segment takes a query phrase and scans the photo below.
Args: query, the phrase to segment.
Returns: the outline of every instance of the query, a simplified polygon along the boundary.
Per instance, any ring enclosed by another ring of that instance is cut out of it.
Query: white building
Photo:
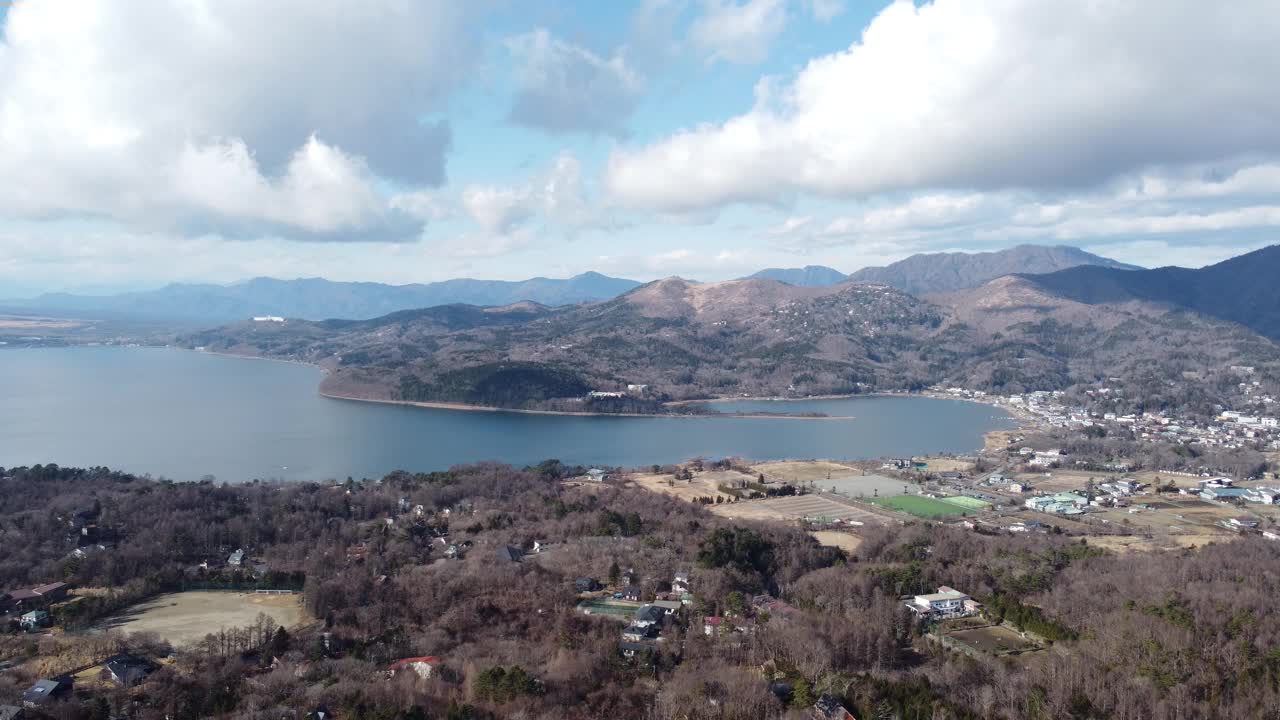
[[[934,619],[942,619],[967,616],[974,613],[980,608],[979,604],[967,595],[947,586],[941,586],[936,593],[915,596],[911,601],[905,603],[906,607],[918,616]]]

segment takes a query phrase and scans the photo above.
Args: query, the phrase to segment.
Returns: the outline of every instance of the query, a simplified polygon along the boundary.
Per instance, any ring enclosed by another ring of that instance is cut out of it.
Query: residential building
[[[587,480],[595,482],[602,482],[607,479],[607,474],[605,471],[598,468],[592,468],[586,472],[585,477]]]
[[[811,720],[857,720],[855,716],[843,706],[839,699],[829,695],[821,695],[811,708],[810,715]]]
[[[65,697],[71,693],[72,685],[69,680],[61,679],[42,679],[37,681],[23,694],[23,705],[29,708],[38,708],[51,701]]]
[[[0,705],[0,720],[25,720],[26,716],[24,708],[13,705]]]
[[[237,549],[228,556],[227,564],[232,567],[239,567],[244,563],[245,553],[243,549]]]
[[[441,663],[440,657],[432,656],[419,656],[400,659],[391,664],[387,670],[388,677],[393,677],[401,671],[411,671],[424,679],[429,679]]]
[[[30,591],[35,594],[43,601],[47,603],[57,602],[65,599],[70,589],[69,584],[62,582],[56,582],[37,586]]]
[[[717,616],[709,616],[704,619],[703,630],[705,635],[710,636],[717,634],[722,626],[724,626],[724,618]]]
[[[916,596],[905,604],[914,613],[920,617],[932,619],[941,619],[966,616],[974,613],[981,607],[967,595],[947,586],[941,586],[935,593]]]
[[[668,612],[663,608],[653,604],[647,604],[638,609],[633,617],[632,624],[641,627],[659,626],[664,622]]]
[[[640,642],[644,640],[651,639],[658,635],[658,627],[650,625],[643,626],[641,625],[630,625],[622,633],[623,640],[629,642]]]
[[[579,592],[593,592],[599,590],[601,586],[594,578],[585,577],[575,580],[575,590]]]
[[[34,610],[25,614],[20,617],[20,625],[23,630],[30,632],[46,627],[50,624],[49,613],[43,610]]]
[[[120,654],[108,659],[104,664],[114,682],[121,687],[133,687],[145,680],[155,669],[153,664],[145,658],[129,654]]]
[[[497,554],[500,561],[507,562],[520,562],[523,556],[523,550],[510,546],[504,546],[498,550]]]

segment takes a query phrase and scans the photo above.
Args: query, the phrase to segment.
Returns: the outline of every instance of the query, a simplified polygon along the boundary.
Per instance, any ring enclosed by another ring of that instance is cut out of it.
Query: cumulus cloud
[[[466,71],[469,60],[463,5],[443,0],[408,3],[378,0],[353,5],[337,0],[284,0],[265,4],[248,0],[139,1],[113,4],[68,1],[15,3],[6,18],[0,52],[0,160],[0,210],[14,216],[99,215],[139,225],[164,220],[211,227],[263,225],[313,238],[337,231],[353,238],[384,225],[395,213],[375,192],[380,180],[425,186],[442,182],[449,131],[445,124],[424,122],[422,116],[440,109]]]
[[[964,193],[944,192],[905,197],[891,202],[869,202],[857,210],[820,218],[810,215],[789,217],[761,234],[777,246],[803,251],[826,247],[854,246],[883,248],[896,245],[904,249],[1001,246],[1014,242],[1113,242],[1158,236],[1180,236],[1210,245],[1231,246],[1240,240],[1220,234],[1280,228],[1280,205],[1274,201],[1280,185],[1280,165],[1261,163],[1206,175],[1181,168],[1123,176],[1098,190],[1049,193],[1014,190]]]
[[[493,185],[470,185],[463,190],[461,200],[464,210],[489,235],[508,235],[534,217],[539,217],[571,234],[586,228],[609,224],[603,210],[592,203],[582,178],[580,163],[570,153],[560,153],[546,170],[522,184],[505,186]]]
[[[774,41],[784,28],[787,20],[786,0],[745,0],[740,3],[735,0],[704,0],[702,13],[690,27],[690,40],[693,46],[707,53],[712,60],[721,60],[733,63],[756,63],[765,59]]]
[[[610,159],[606,183],[618,202],[674,211],[740,202],[776,202],[790,194],[808,193],[844,197],[926,188],[1056,188],[1087,185],[1152,164],[1182,164],[1280,152],[1280,96],[1272,90],[1280,65],[1273,39],[1280,34],[1280,15],[1269,0],[1242,0],[1227,4],[1187,0],[1075,3],[1046,0],[940,0],[917,7],[911,0],[898,0],[881,12],[847,50],[815,59],[789,80],[762,83],[752,109],[723,123],[698,126],[644,147],[618,149]]]
[[[556,133],[574,131],[597,132],[620,135],[624,123],[634,109],[644,91],[644,81],[638,72],[629,66],[621,51],[605,59],[585,49],[554,38],[543,28],[511,39],[506,43],[517,62],[517,91],[510,113],[512,122]]]

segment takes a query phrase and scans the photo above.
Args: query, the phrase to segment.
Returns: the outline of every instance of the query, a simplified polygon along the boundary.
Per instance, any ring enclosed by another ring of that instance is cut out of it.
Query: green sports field
[[[965,496],[952,496],[938,499],[943,502],[955,505],[964,509],[973,511],[984,510],[991,507],[991,503],[973,497]]]
[[[896,510],[923,518],[958,517],[972,510],[952,503],[944,502],[940,500],[921,496],[904,495],[900,496],[875,498],[872,502],[884,508]]]

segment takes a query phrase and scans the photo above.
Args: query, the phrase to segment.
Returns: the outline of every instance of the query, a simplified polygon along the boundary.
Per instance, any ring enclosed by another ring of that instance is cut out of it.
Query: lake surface
[[[52,462],[66,466],[103,466],[189,481],[207,475],[231,482],[273,478],[305,480],[381,476],[394,469],[421,471],[444,469],[455,464],[491,459],[522,466],[553,457],[571,463],[631,467],[709,457],[856,459],[944,452],[971,452],[981,447],[985,431],[1013,427],[1013,420],[997,408],[974,403],[914,397],[878,397],[786,403],[782,412],[815,412],[855,416],[853,420],[585,417],[439,410],[328,399],[317,394],[322,372],[306,366],[166,349],[102,347],[0,350],[0,467]],[[721,411],[739,411],[733,404],[715,405]]]

